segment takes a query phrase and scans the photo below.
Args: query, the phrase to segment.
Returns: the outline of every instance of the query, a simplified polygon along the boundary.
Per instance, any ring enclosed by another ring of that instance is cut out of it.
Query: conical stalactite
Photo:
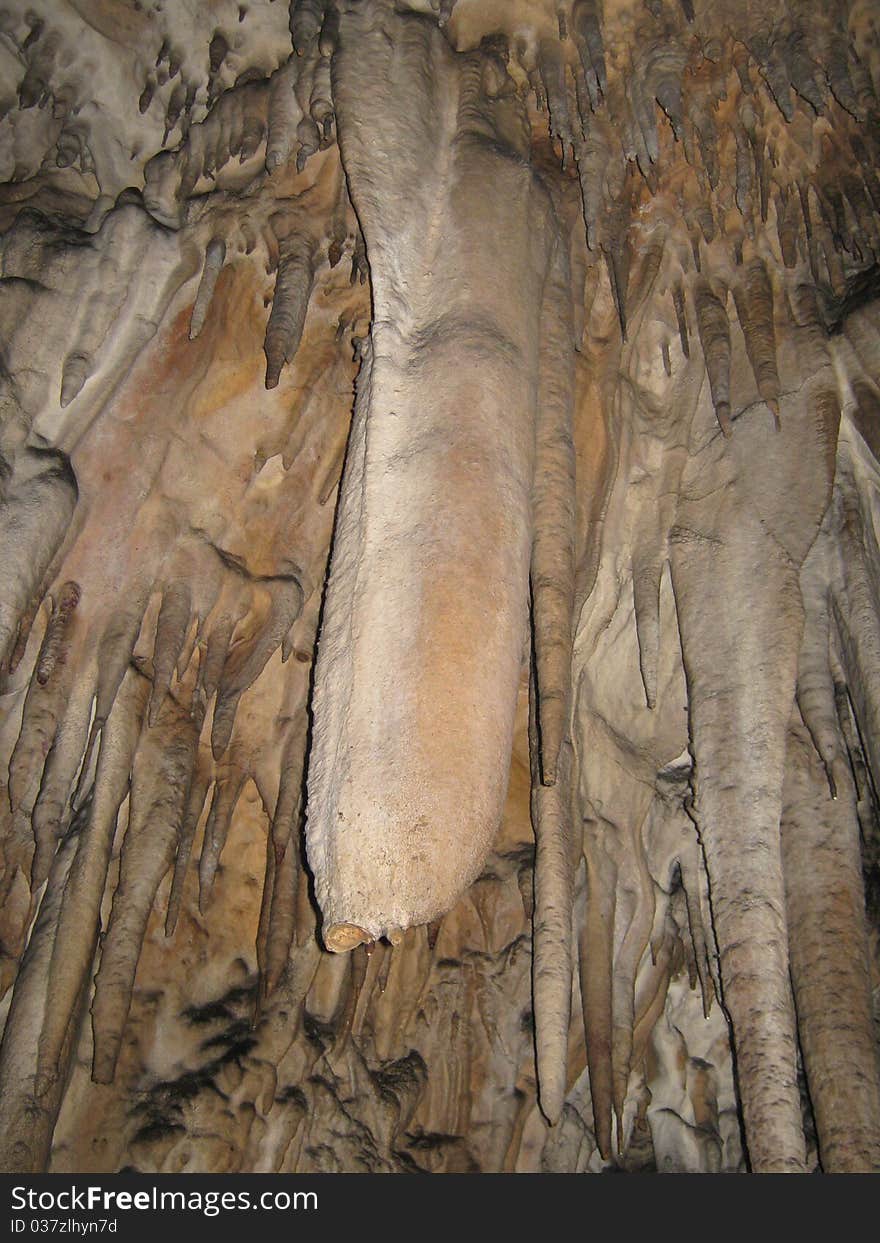
[[[780,388],[776,356],[773,293],[765,265],[758,259],[746,271],[744,285],[734,287],[734,299],[748,354],[760,396],[778,419]]]
[[[206,248],[204,266],[191,318],[189,332],[192,339],[198,336],[203,327],[209,311],[212,297],[226,256],[226,246],[223,239],[216,238],[211,240]]]
[[[93,1078],[100,1083],[112,1082],[129,1008],[135,973],[147,922],[160,881],[171,864],[187,799],[197,740],[193,722],[172,702],[150,726],[135,758],[132,771],[129,817],[122,848],[119,880],[106,933],[103,938],[91,1012],[94,1035]]]
[[[700,342],[702,346],[712,399],[719,425],[726,438],[732,434],[730,410],[730,331],[725,304],[726,289],[721,297],[705,279],[700,279],[695,291],[694,300]]]
[[[153,661],[153,683],[148,712],[150,726],[155,725],[170,687],[172,678],[179,659],[190,623],[192,604],[190,590],[186,583],[175,582],[169,585],[164,594],[157,622]]]
[[[267,120],[268,129],[266,159],[266,168],[270,173],[286,163],[293,153],[297,130],[302,114],[295,90],[298,77],[298,61],[293,57],[273,75],[270,84]]]
[[[78,585],[74,582],[68,582],[62,586],[59,597],[47,626],[37,663],[35,674],[37,683],[44,687],[53,675],[58,665],[64,662],[67,636],[71,616],[79,603],[80,593]]]
[[[277,386],[282,368],[294,358],[301,339],[312,286],[313,268],[309,244],[306,239],[294,239],[284,247],[279,263],[271,312],[267,328],[264,348],[266,356],[266,388],[273,388]]]
[[[1,1165],[12,1170],[496,1171],[871,1169],[880,1165],[872,988],[877,978],[878,609],[877,452],[878,61],[868,5],[688,3],[329,0],[113,10],[13,0],[3,18],[0,154],[0,541],[3,545],[0,854],[0,989],[10,992],[0,1062]]]

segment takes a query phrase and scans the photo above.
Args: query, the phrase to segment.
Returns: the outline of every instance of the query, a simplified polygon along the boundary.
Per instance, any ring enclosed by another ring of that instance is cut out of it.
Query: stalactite
[[[836,800],[832,800],[803,725],[795,718],[789,733],[782,838],[792,973],[800,1039],[818,1135],[823,1169],[827,1172],[870,1172],[880,1165],[880,1069],[877,1061],[864,909],[864,895],[853,784],[849,772],[841,766]],[[839,1064],[836,1052],[845,1044],[847,1051],[845,1066]]]
[[[147,924],[158,886],[171,863],[186,802],[197,742],[192,720],[174,703],[168,703],[156,727],[147,730],[133,762],[129,816],[122,848],[119,878],[108,926],[104,935],[91,1010],[94,1037],[93,1078],[97,1083],[112,1083],[129,1009],[137,964]]]
[[[222,238],[215,238],[207,246],[203,270],[191,316],[189,334],[191,339],[195,339],[201,331],[207,318],[217,281],[222,270],[226,254],[226,245]]]
[[[595,0],[576,0],[572,7],[571,24],[572,37],[577,46],[588,82],[593,76],[597,84],[599,91],[604,95],[607,89],[607,80],[604,48],[601,27],[600,7]]]
[[[7,790],[10,808],[14,814],[25,803],[31,813],[38,793],[46,758],[52,746],[67,699],[74,670],[62,666],[53,678],[42,685],[36,677],[31,680],[23,706],[21,728],[9,762]]]
[[[65,812],[71,795],[71,789],[85,749],[89,731],[89,719],[92,713],[93,693],[91,685],[87,682],[77,687],[66,704],[42,772],[39,791],[32,813],[32,823],[36,848],[33,861],[31,879],[33,888],[37,889],[46,877],[56,844],[64,829]]]
[[[535,1018],[537,1071],[541,1109],[551,1125],[557,1123],[563,1108],[567,1088],[568,1046],[572,984],[573,842],[570,744],[564,742],[560,755],[560,767],[553,788],[545,787],[540,771],[537,708],[533,678],[530,693],[530,748],[532,753],[531,814],[536,839],[533,972],[533,999]]]
[[[537,322],[513,287],[536,279],[520,266],[495,263],[493,237],[518,238],[516,254],[534,257],[531,272],[543,272],[549,257],[548,220],[527,166],[492,154],[476,137],[488,122],[477,100],[462,90],[455,126],[438,135],[428,125],[429,110],[398,105],[394,91],[416,93],[424,56],[434,56],[457,93],[459,77],[439,34],[421,29],[397,78],[388,74],[386,36],[365,17],[343,13],[332,84],[341,132],[352,118],[343,152],[350,191],[367,239],[375,311],[369,379],[362,377],[348,451],[317,665],[314,702],[315,728],[309,771],[308,849],[328,947],[340,950],[437,917],[479,870],[500,815],[504,786],[498,779],[509,755],[527,591],[529,490],[534,462],[534,405]],[[401,254],[415,271],[432,266],[438,287],[456,288],[466,252],[471,287],[487,294],[464,312],[401,285]],[[468,850],[449,856],[443,826],[452,789],[431,758],[441,740],[456,767],[455,803],[466,808]],[[446,517],[426,544],[423,527],[434,504],[413,468],[413,439],[422,443],[444,481]],[[395,729],[381,730],[350,671],[362,663],[388,672],[384,695]],[[412,154],[412,165],[376,163],[361,137],[378,126],[389,127]],[[411,631],[403,599],[409,590],[444,603],[441,614],[428,608],[418,633]],[[479,490],[443,468],[451,453],[483,463]],[[423,691],[412,705],[392,703],[402,672],[417,666]],[[497,588],[491,624],[472,593],[490,563]],[[456,533],[473,530],[488,505],[502,523],[475,545]],[[432,225],[439,210],[460,242],[440,247]],[[387,87],[366,100],[356,95],[358,76],[366,72]],[[400,355],[394,321],[402,304],[413,317]],[[458,177],[438,184],[435,169],[453,160]],[[503,425],[510,454],[498,464],[496,429]],[[401,203],[402,219],[375,210],[392,199]],[[400,488],[411,500],[404,514],[392,497]],[[436,383],[438,400],[425,407],[421,394]],[[476,264],[463,240],[480,235]],[[420,823],[419,847],[413,853],[409,825]],[[349,756],[346,773],[338,771],[334,757],[341,751]],[[363,546],[362,520],[375,532],[371,545]],[[357,60],[345,61],[347,41],[357,44]],[[367,423],[375,456],[363,454]],[[387,591],[402,592],[400,610],[392,605]],[[515,404],[498,401],[504,391],[519,394]],[[457,704],[454,687],[466,688],[467,701]],[[370,789],[382,790],[378,817]],[[436,703],[429,687],[447,687]]]
[[[573,345],[570,318],[570,279],[557,248],[552,275],[545,287],[541,345],[541,368],[537,419],[532,518],[534,531],[531,562],[531,583],[542,781],[547,785],[555,783],[558,752],[566,729],[570,705],[572,618],[574,602],[574,534],[575,468],[571,426],[573,398]]]
[[[569,152],[573,143],[565,70],[565,62],[561,54],[557,39],[544,41],[539,51],[539,67],[545,95],[547,100],[551,133],[561,146],[563,167],[567,166]]]
[[[65,358],[62,371],[60,399],[62,407],[66,407],[77,398],[95,368],[99,352],[114,328],[115,322],[125,303],[127,286],[126,272],[121,269],[121,253],[127,249],[130,259],[137,263],[145,251],[148,239],[141,213],[132,206],[110,215],[101,227],[100,236],[105,248],[98,266],[96,287],[84,301],[77,317],[78,325],[72,346]]]
[[[686,359],[690,357],[689,335],[686,312],[686,308],[684,290],[679,282],[673,287],[673,300],[682,353]]]
[[[149,702],[148,717],[150,725],[154,726],[170,689],[172,677],[180,655],[190,623],[192,603],[189,585],[182,582],[173,582],[165,589],[157,623],[153,659],[153,685]]]
[[[35,674],[37,683],[41,686],[45,686],[54,673],[58,665],[64,662],[67,633],[71,617],[79,602],[81,592],[76,582],[67,582],[61,588],[58,600],[48,624],[37,662]]]
[[[750,477],[747,492],[783,543],[779,552],[758,538],[754,517],[737,505],[711,543],[698,534],[700,501],[681,504],[673,540],[672,570],[688,687],[696,766],[696,812],[708,869],[725,1004],[731,1016],[738,1060],[747,1140],[753,1168],[803,1168],[804,1154],[796,1080],[794,1017],[788,985],[788,942],[784,910],[782,868],[778,835],[785,733],[795,690],[795,665],[802,627],[802,604],[789,557],[802,564],[830,499],[830,470],[826,436],[836,434],[835,416],[825,399],[821,369],[814,390],[796,416],[804,431],[798,470],[813,480],[810,503],[790,514],[776,509],[773,499],[777,482],[767,474],[779,460],[775,453],[762,460],[760,474]],[[723,614],[716,615],[705,606],[710,583],[728,603]],[[743,733],[730,735],[728,719],[741,720]],[[721,771],[743,775],[722,785]],[[709,650],[723,675],[706,665]],[[759,992],[766,996],[757,1009],[754,1005]],[[761,774],[758,785],[745,772]]]
[[[293,0],[290,13],[290,30],[294,49],[298,56],[304,56],[315,42],[321,30],[324,19],[324,0]]]
[[[700,342],[703,350],[712,399],[719,425],[725,437],[732,436],[732,427],[730,405],[730,343],[729,324],[724,300],[712,288],[704,278],[696,286],[694,298]]]
[[[679,866],[686,902],[689,926],[700,987],[704,1018],[708,1018],[714,998],[720,998],[721,989],[717,966],[717,951],[711,919],[709,897],[699,844],[695,834],[687,849],[679,854]]]
[[[244,691],[257,679],[302,610],[304,595],[298,576],[292,575],[266,581],[261,585],[269,597],[270,602],[267,620],[249,642],[242,642],[232,647],[220,673],[212,725],[211,744],[215,759],[219,760],[227,748],[232,735],[238,703]]]
[[[146,702],[148,682],[133,666],[125,679],[102,738],[94,791],[86,822],[81,829],[76,852],[60,906],[49,971],[48,991],[53,1000],[40,1029],[34,1093],[39,1097],[52,1090],[57,1080],[63,1078],[62,1053],[72,1015],[95,952],[100,908],[118,812],[128,788],[133,756]]]
[[[839,732],[830,657],[831,628],[830,579],[826,541],[821,534],[802,567],[800,582],[805,611],[804,631],[798,663],[797,701],[803,722],[824,765],[831,798],[837,798],[837,776],[839,756],[838,736]]]
[[[283,366],[294,358],[302,336],[314,274],[312,253],[307,239],[292,239],[287,243],[279,263],[271,312],[267,326],[264,348],[267,362],[265,385],[268,390],[277,387]]]
[[[652,709],[656,706],[659,655],[660,649],[660,594],[663,562],[658,549],[642,547],[633,564],[633,602],[639,649],[639,663],[647,706]]]
[[[266,167],[270,173],[285,164],[293,153],[299,123],[302,117],[295,91],[298,75],[298,66],[295,57],[288,62],[273,74],[270,85],[267,120],[268,130],[266,157]]]
[[[780,386],[777,368],[772,287],[764,263],[758,259],[747,268],[743,285],[734,286],[734,299],[748,354],[760,396],[767,404],[778,423]]]
[[[42,1027],[50,1000],[48,986],[61,907],[77,845],[76,837],[71,833],[56,857],[24,957],[6,1021],[0,1053],[0,1095],[8,1125],[3,1128],[0,1143],[0,1162],[4,1171],[11,1173],[38,1170],[45,1168],[51,1146],[53,1129],[61,1103],[64,1081],[59,1075],[44,1092],[37,1092],[35,1059],[32,1055],[33,1033]],[[71,1034],[65,1033],[67,1048],[61,1054],[70,1052]]]
[[[276,990],[287,967],[296,921],[296,897],[299,871],[298,838],[292,833],[281,854],[274,841],[270,842],[275,866],[271,895],[263,970],[265,994],[270,995]]]
[[[616,1119],[617,1149],[622,1156],[625,1139],[625,1107],[633,1059],[637,1014],[636,980],[639,966],[649,946],[654,915],[654,902],[651,878],[645,866],[640,838],[641,824],[630,827],[632,845],[629,872],[625,879],[623,870],[618,871],[619,884],[623,881],[616,914],[615,947],[613,959],[611,1009],[612,1035],[612,1100]],[[625,923],[620,917],[626,909]]]
[[[6,568],[6,587],[0,607],[0,671],[5,671],[15,645],[19,620],[25,613],[66,533],[77,498],[77,484],[69,463],[63,456],[53,451],[25,449],[15,457],[11,478],[6,482],[0,515],[0,555]]]
[[[584,857],[586,861],[586,912],[580,919],[579,954],[580,987],[594,1125],[598,1148],[604,1159],[610,1159],[612,1152],[613,1073],[612,1066],[612,1001],[613,931],[615,908],[616,872],[612,861],[595,841],[599,826],[594,822],[584,825]]]
[[[218,776],[207,822],[201,856],[199,862],[199,908],[203,913],[207,909],[223,849],[225,845],[232,818],[247,775],[239,769],[230,769]]]
[[[166,936],[171,936],[176,926],[183,898],[183,892],[187,871],[197,827],[202,814],[211,780],[210,772],[203,764],[197,764],[191,777],[185,813],[181,822],[178,837],[171,890],[169,895],[165,926]]]
[[[837,631],[840,635],[848,688],[853,699],[860,731],[865,741],[872,773],[880,773],[880,735],[876,731],[880,723],[880,682],[878,678],[878,660],[880,656],[880,629],[875,592],[865,562],[863,543],[863,522],[858,510],[851,501],[843,520],[841,535],[841,562],[843,569],[843,593],[832,593],[832,609]]]

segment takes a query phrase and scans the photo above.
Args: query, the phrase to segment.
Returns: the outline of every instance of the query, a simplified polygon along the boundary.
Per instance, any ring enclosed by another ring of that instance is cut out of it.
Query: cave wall
[[[880,1169],[878,888],[880,347],[877,16],[871,3],[584,0],[158,2],[13,0],[0,15],[0,505],[2,686],[0,836],[0,1169],[72,1171],[839,1171]]]

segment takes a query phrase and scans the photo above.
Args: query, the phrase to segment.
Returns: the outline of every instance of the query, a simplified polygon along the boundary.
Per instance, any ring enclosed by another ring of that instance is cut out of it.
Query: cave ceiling
[[[880,10],[869,0],[6,0],[0,14],[0,1164],[2,1172],[840,1172],[880,1170],[880,169]]]

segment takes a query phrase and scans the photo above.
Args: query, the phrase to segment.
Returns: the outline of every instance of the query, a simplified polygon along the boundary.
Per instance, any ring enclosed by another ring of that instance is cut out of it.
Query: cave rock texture
[[[9,0],[0,9],[0,802],[0,1169],[7,1171],[867,1171],[880,1169],[880,832],[880,12],[868,0]]]

